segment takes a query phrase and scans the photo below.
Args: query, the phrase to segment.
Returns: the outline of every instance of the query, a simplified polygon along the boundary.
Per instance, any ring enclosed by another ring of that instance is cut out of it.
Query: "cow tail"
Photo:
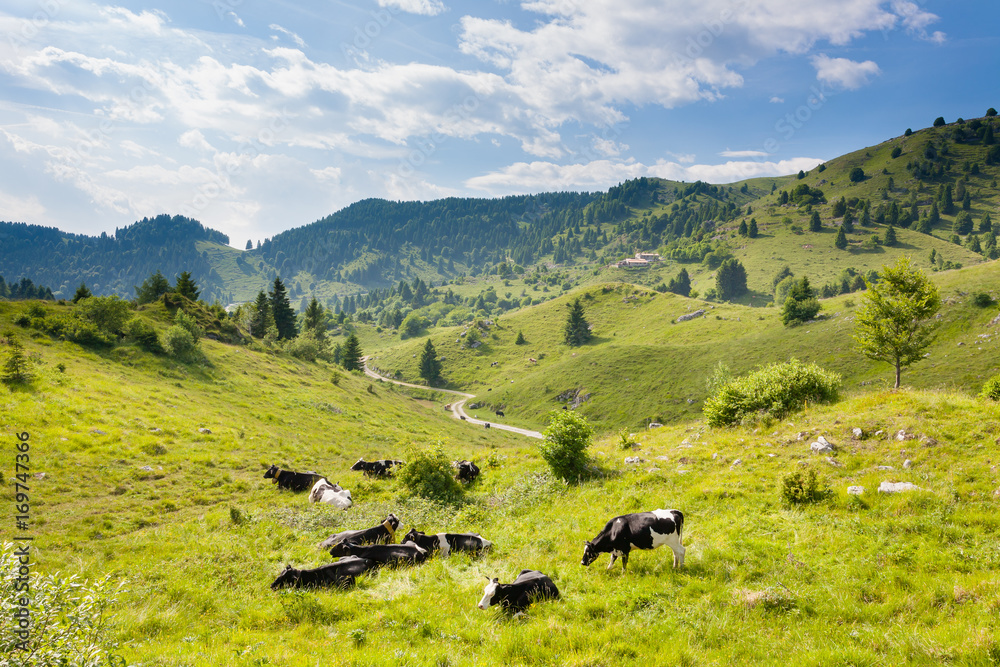
[[[684,521],[684,517],[682,512],[678,510],[675,510],[676,514],[676,520],[678,537],[678,541],[682,541],[682,532]]]

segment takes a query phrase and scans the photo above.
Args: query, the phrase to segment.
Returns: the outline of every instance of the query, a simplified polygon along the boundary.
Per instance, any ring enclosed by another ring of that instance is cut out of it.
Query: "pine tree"
[[[758,229],[756,219],[751,217],[751,221],[749,227],[748,234],[749,238],[757,238],[758,234]]]
[[[193,301],[197,301],[200,293],[189,271],[183,271],[178,277],[173,291],[178,294],[183,296]]]
[[[822,224],[820,216],[818,211],[813,211],[810,220],[810,232],[820,232],[822,229]]]
[[[364,365],[362,359],[363,355],[357,335],[352,333],[344,343],[341,354],[341,364],[347,371],[362,371]]]
[[[320,341],[324,341],[326,336],[325,310],[314,296],[306,308],[303,315],[304,319],[304,330],[310,332]]]
[[[748,232],[748,227],[746,221],[742,220],[739,226],[738,231],[739,236],[747,236]]]
[[[0,374],[0,381],[7,385],[22,384],[26,384],[31,381],[32,377],[29,358],[25,355],[22,345],[12,336],[8,336],[8,344],[9,352],[2,371]]]
[[[86,286],[85,282],[81,282],[80,286],[77,289],[72,300],[73,303],[78,303],[80,300],[88,298],[92,296],[91,292]]]
[[[516,345],[523,345],[527,343],[522,331],[519,331],[516,339],[515,342]]]
[[[245,247],[245,250],[249,250],[253,249],[253,245],[252,240],[248,240]]]
[[[991,218],[988,212],[984,213],[979,225],[979,230],[981,233],[990,232],[992,231],[992,225]]]
[[[895,229],[891,224],[886,229],[883,241],[883,245],[890,247],[896,245],[897,239]]]
[[[428,338],[421,356],[419,366],[419,371],[420,375],[429,385],[433,386],[441,382],[441,362],[437,357],[436,352],[431,340]]]
[[[134,288],[136,292],[136,299],[139,304],[151,303],[158,300],[162,295],[172,291],[169,282],[158,269],[156,272],[145,279],[141,285]]]
[[[564,341],[571,346],[577,346],[582,345],[590,339],[591,333],[589,329],[589,325],[584,316],[584,311],[580,299],[576,299],[573,304],[569,306],[570,310],[564,330],[565,332]]]
[[[691,284],[690,277],[686,269],[682,267],[680,271],[676,277],[671,279],[667,286],[667,291],[683,296],[689,296],[691,288]]]
[[[837,249],[844,250],[848,247],[848,241],[843,227],[842,226],[838,228],[838,232],[837,236],[835,240],[835,246]]]
[[[716,275],[716,289],[720,299],[725,300],[729,300],[740,296],[747,291],[747,278],[746,271],[742,264],[733,257],[724,261],[719,268]]]
[[[270,309],[274,324],[277,330],[279,339],[291,339],[297,335],[296,326],[296,318],[284,286],[280,277],[276,277],[269,295],[270,301]]]
[[[250,335],[257,338],[263,338],[266,333],[268,328],[273,324],[270,311],[270,303],[266,293],[262,290],[260,290],[255,300],[253,317],[250,323]]]
[[[801,324],[814,318],[821,308],[813,290],[810,286],[807,277],[803,277],[801,280],[795,281],[788,293],[782,309],[782,321],[787,326]]]

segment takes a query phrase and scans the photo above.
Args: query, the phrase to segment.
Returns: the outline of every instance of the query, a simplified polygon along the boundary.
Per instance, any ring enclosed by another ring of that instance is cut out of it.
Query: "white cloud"
[[[377,0],[380,7],[389,8],[419,15],[434,16],[446,11],[447,7],[439,0]]]
[[[38,224],[47,219],[45,206],[42,205],[36,196],[20,197],[0,190],[0,211],[4,220],[14,222],[27,222],[33,224]]]
[[[194,129],[183,133],[179,138],[178,143],[183,147],[195,149],[200,151],[213,153],[216,151],[207,141],[201,131]]]
[[[783,104],[785,101],[785,99],[777,96],[772,96],[769,101],[770,103],[775,104]]]
[[[322,169],[310,169],[310,171],[316,179],[316,181],[338,183],[341,179],[342,169],[335,167],[327,167]]]
[[[924,11],[916,4],[907,0],[895,0],[892,4],[893,11],[901,17],[903,25],[907,32],[925,40],[940,44],[947,40],[945,33],[938,31],[928,34],[927,27],[940,19],[937,15]]]
[[[298,46],[303,48],[306,47],[306,42],[297,34],[275,23],[269,25],[270,29],[284,34],[290,37]]]
[[[851,90],[857,89],[869,83],[871,78],[881,74],[881,70],[875,62],[870,60],[862,62],[858,62],[843,58],[831,58],[822,53],[811,58],[811,62],[817,71],[817,80]]]
[[[735,158],[764,157],[769,155],[767,152],[752,150],[732,151],[734,150],[726,150],[719,153],[720,157]]]

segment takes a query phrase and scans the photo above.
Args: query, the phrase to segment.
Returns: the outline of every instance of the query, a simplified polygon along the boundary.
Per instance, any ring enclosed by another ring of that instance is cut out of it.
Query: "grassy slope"
[[[606,665],[654,659],[669,664],[775,663],[794,655],[797,664],[986,663],[1000,658],[998,521],[991,492],[999,485],[992,454],[998,409],[954,394],[916,391],[866,393],[758,429],[712,430],[692,422],[641,434],[639,449],[627,453],[608,440],[593,448],[606,476],[574,487],[548,478],[530,444],[499,433],[467,429],[379,385],[372,397],[363,378],[346,377],[335,387],[325,369],[205,342],[207,364],[185,369],[127,351],[111,359],[38,338],[26,344],[44,360],[33,390],[0,393],[3,438],[25,429],[32,434],[32,463],[47,478],[31,483],[40,567],[97,576],[111,572],[130,581],[115,628],[130,664],[346,664],[541,664]],[[314,544],[337,529],[371,525],[389,511],[426,530],[478,530],[496,543],[496,551],[479,562],[460,557],[363,579],[356,590],[273,594],[267,586],[283,562],[314,566],[330,560]],[[398,454],[410,443],[439,440],[452,451],[483,461],[488,450],[497,453],[467,503],[453,508],[400,498],[396,483],[369,483],[345,471],[353,457]],[[589,569],[580,567],[581,544],[616,513],[673,506],[686,512],[687,568],[673,573],[667,551],[633,554],[628,575],[603,570],[606,557]],[[475,609],[486,575],[510,579],[526,566],[549,573],[563,592],[562,602],[536,605],[525,619],[507,620]],[[278,492],[260,476],[268,461],[318,468],[353,490],[357,505],[346,513],[308,505],[303,496]],[[782,474],[813,466],[833,493],[819,504],[790,508],[781,504],[777,486]],[[840,446],[837,469],[811,454],[799,431],[825,435]],[[881,497],[872,491],[882,479],[913,482],[927,490],[905,497]],[[884,439],[900,430],[937,439],[938,445]],[[860,500],[845,495],[849,483],[869,489]],[[867,439],[853,443],[848,436],[854,425],[866,429]],[[646,461],[636,468],[620,461],[635,453]],[[0,323],[7,326],[13,308],[4,306]],[[911,470],[900,469],[904,457],[916,462]]]

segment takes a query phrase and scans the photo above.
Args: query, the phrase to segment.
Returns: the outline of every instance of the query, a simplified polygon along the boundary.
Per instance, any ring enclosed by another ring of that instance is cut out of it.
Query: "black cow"
[[[493,578],[485,587],[483,597],[477,606],[484,610],[493,605],[499,605],[506,611],[517,613],[522,612],[536,600],[549,599],[560,599],[560,594],[556,586],[548,576],[538,571],[524,569],[511,584],[500,584],[497,578]]]
[[[395,533],[399,525],[399,519],[391,512],[380,525],[365,529],[342,531],[328,538],[319,544],[319,548],[328,549],[340,543],[350,541],[357,545],[374,544],[392,544],[395,540]]]
[[[403,465],[404,461],[394,460],[380,460],[369,462],[359,459],[351,468],[352,471],[362,471],[366,476],[373,477],[387,477],[391,476],[391,467]]]
[[[611,568],[617,557],[621,556],[624,573],[627,565],[630,549],[654,549],[666,543],[674,553],[674,568],[683,566],[685,549],[681,543],[684,516],[679,510],[666,510],[658,509],[650,512],[633,513],[616,517],[607,522],[602,531],[592,540],[585,542],[585,550],[581,565],[588,566],[602,553],[611,553],[611,559],[607,568]]]
[[[462,482],[471,483],[477,478],[480,473],[480,469],[473,462],[464,460],[462,461],[456,461],[452,464],[457,470],[456,478]]]
[[[334,546],[329,550],[332,556],[345,556],[349,555],[373,561],[380,565],[390,565],[411,564],[423,562],[428,555],[427,551],[412,543],[395,545],[370,545],[364,546],[355,544],[351,542],[343,542]]]
[[[447,557],[453,552],[464,551],[476,555],[487,550],[492,546],[492,542],[483,538],[478,534],[467,533],[463,534],[442,533],[430,535],[417,531],[414,527],[403,537],[402,544],[414,543],[431,554],[439,550],[442,556]]]
[[[485,427],[486,429],[490,429],[491,428],[491,424],[487,422],[485,422]]]
[[[505,414],[503,410],[496,410],[495,413],[498,417],[505,417]]]
[[[312,488],[316,481],[325,477],[312,471],[296,472],[283,470],[272,464],[269,469],[264,473],[264,478],[272,479],[273,483],[277,484],[279,488],[286,489],[293,491],[304,491]]]
[[[335,586],[345,588],[355,585],[356,577],[367,571],[374,569],[378,564],[373,561],[355,557],[341,558],[336,562],[324,565],[311,569],[295,569],[288,564],[271,585],[272,590],[289,587],[297,588],[308,587]]]

